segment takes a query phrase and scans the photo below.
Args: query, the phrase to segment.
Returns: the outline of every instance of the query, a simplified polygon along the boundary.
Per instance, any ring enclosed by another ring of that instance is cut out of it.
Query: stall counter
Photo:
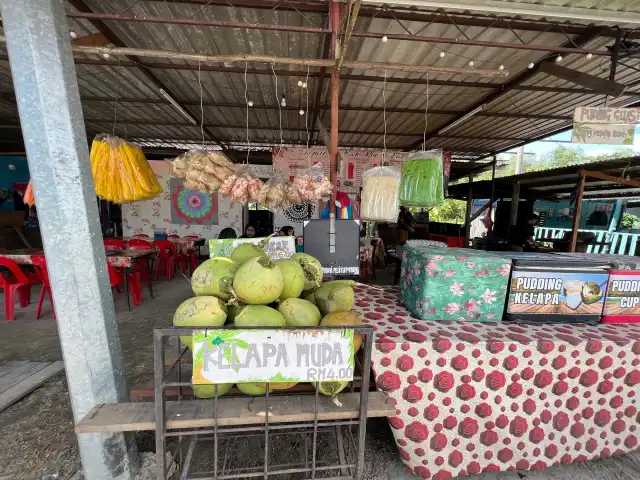
[[[637,402],[640,395],[640,324],[596,325],[521,325],[420,320],[405,309],[399,298],[399,288],[358,285],[356,289],[356,309],[361,312],[364,324],[373,326],[375,333],[372,361],[377,388],[387,393],[397,407],[396,416],[388,418],[401,458],[408,468],[420,477],[441,480],[461,475],[477,474],[484,471],[535,470],[554,465],[627,453],[638,446],[640,416]]]

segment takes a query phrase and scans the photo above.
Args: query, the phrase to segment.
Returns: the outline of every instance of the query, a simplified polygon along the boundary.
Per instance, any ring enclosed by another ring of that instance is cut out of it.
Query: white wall
[[[222,229],[228,227],[234,228],[239,237],[242,233],[242,206],[236,203],[232,204],[227,197],[218,196],[218,225],[177,225],[171,223],[170,197],[169,182],[171,175],[168,162],[160,161],[149,161],[164,191],[161,195],[149,200],[122,205],[123,228],[124,236],[131,236],[137,233],[152,235],[155,228],[165,228],[168,233],[174,233],[181,236],[190,235],[197,235],[207,238],[215,238]]]

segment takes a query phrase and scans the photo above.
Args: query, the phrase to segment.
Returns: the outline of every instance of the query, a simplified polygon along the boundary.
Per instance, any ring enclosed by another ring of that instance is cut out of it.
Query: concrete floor
[[[63,374],[59,374],[14,405],[0,413],[0,480],[53,478],[68,479],[80,468],[66,381]],[[150,377],[152,361],[151,335],[153,327],[170,325],[175,310],[180,303],[191,295],[190,285],[184,277],[178,277],[170,282],[162,281],[153,286],[157,298],[150,300],[146,291],[143,305],[128,313],[124,293],[116,295],[116,311],[125,364],[126,375],[130,386]],[[50,307],[45,306],[41,319],[35,321],[35,302],[39,293],[35,290],[32,294],[33,304],[24,309],[17,308],[15,322],[0,321],[0,364],[9,360],[53,361],[62,359],[56,324],[52,318]],[[636,480],[640,478],[640,453],[636,452],[626,456],[553,468],[540,472],[488,474],[468,478],[472,480],[516,480],[522,478],[532,480],[571,479],[580,480]],[[418,479],[406,470],[397,454],[391,433],[385,419],[370,422],[367,438],[365,479]],[[153,436],[149,433],[141,433],[137,438],[141,451],[153,450]],[[371,283],[390,284],[393,277],[393,266],[378,272],[377,279]]]

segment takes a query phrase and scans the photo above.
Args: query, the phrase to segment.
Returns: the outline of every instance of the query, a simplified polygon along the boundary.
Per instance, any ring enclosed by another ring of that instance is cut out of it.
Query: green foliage
[[[620,227],[624,229],[638,228],[639,225],[640,227],[640,219],[638,216],[628,213],[623,213],[622,221],[621,222]]]
[[[446,199],[441,205],[430,210],[429,215],[430,220],[440,222],[460,224],[464,224],[466,209],[466,202],[460,200]]]

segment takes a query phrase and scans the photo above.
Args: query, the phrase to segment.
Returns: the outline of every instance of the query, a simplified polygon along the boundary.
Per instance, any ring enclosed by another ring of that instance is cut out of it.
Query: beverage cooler
[[[564,257],[554,254],[507,252],[499,252],[499,256],[511,258],[512,268],[506,304],[505,320],[524,323],[580,323],[595,324],[599,323],[603,314],[611,265],[596,255],[590,258],[574,257]]]
[[[636,257],[620,255],[596,255],[584,253],[562,253],[561,257],[581,260],[597,258],[609,263],[612,267],[609,273],[608,285],[605,299],[603,316],[601,322],[606,323],[623,323],[640,322],[640,258]]]

